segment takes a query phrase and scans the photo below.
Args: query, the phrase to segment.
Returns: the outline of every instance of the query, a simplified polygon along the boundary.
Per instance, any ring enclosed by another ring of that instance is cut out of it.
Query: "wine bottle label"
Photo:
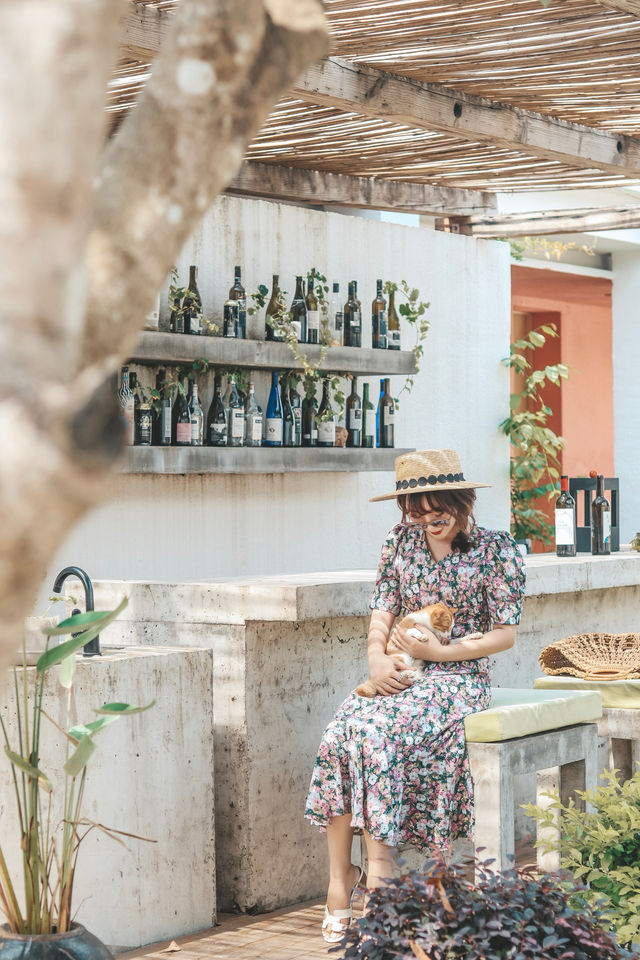
[[[375,436],[376,428],[376,413],[374,409],[367,409],[365,412],[365,434],[368,436]]]
[[[165,407],[163,406],[161,414],[161,439],[163,444],[170,444],[171,440],[171,406]]]
[[[237,338],[238,332],[238,307],[237,302],[229,302],[224,304],[224,327],[223,332],[225,338]]]
[[[190,313],[190,333],[197,335],[201,333],[202,325],[202,316],[197,310],[191,310]]]
[[[253,420],[252,431],[252,439],[254,443],[260,443],[262,439],[263,421],[262,415],[256,415]]]
[[[574,536],[574,513],[573,509],[561,508],[555,509],[555,538],[556,546],[565,546],[574,545],[575,541]]]
[[[360,430],[362,426],[362,408],[353,408],[349,411],[348,424],[348,429],[353,430]]]
[[[344,324],[344,316],[343,311],[336,311],[334,315],[334,329],[337,331],[342,331]]]
[[[319,330],[320,312],[316,310],[309,310],[307,313],[307,327],[308,331],[313,330]]]
[[[386,426],[393,426],[395,421],[395,408],[392,406],[390,407],[383,408],[384,424]]]
[[[227,441],[227,428],[226,423],[210,423],[210,443],[215,446],[222,445],[226,445]]]
[[[602,520],[603,542],[605,545],[609,543],[611,531],[611,515],[610,511],[603,511],[602,516]]]
[[[301,334],[301,323],[299,320],[291,319],[291,326],[295,334],[298,341],[300,340]]]
[[[336,430],[334,420],[318,421],[317,437],[319,442],[335,444]]]
[[[240,408],[231,408],[230,413],[230,434],[232,438],[243,438],[245,425],[244,416],[244,411]]]
[[[122,412],[125,423],[125,445],[134,445],[135,430],[134,426],[134,400],[132,395],[131,398],[126,400],[122,407]]]
[[[389,348],[394,349],[400,349],[400,330],[388,330],[387,335],[387,339]]]
[[[357,310],[351,311],[350,323],[351,327],[361,328],[361,311]]]
[[[188,422],[178,422],[176,426],[176,442],[180,444],[191,444],[191,424],[189,420]]]
[[[145,410],[140,413],[138,428],[138,441],[139,445],[151,445],[151,429],[152,423],[150,411]]]
[[[201,444],[201,433],[200,429],[201,425],[201,420],[197,417],[191,418],[191,442],[193,445],[197,445]]]
[[[266,423],[266,440],[273,443],[282,442],[283,426],[282,418],[267,418]]]

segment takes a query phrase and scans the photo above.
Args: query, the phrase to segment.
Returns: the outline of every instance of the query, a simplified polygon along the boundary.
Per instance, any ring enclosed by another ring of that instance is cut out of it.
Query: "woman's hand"
[[[409,678],[400,676],[406,670],[406,666],[390,656],[381,653],[371,657],[369,662],[370,678],[373,682],[378,693],[385,696],[397,694],[411,685],[413,681]]]
[[[411,635],[409,631],[396,626],[391,632],[391,641],[399,648],[414,658],[434,662],[440,662],[446,659],[446,649],[429,629],[421,626],[420,632],[423,638],[420,640]],[[417,628],[409,628],[412,630]]]

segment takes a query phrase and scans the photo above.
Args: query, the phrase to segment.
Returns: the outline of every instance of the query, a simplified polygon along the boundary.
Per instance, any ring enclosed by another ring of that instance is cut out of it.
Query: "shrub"
[[[598,909],[588,902],[580,885],[560,875],[548,875],[538,878],[526,871],[514,868],[502,873],[490,873],[487,863],[475,863],[478,874],[475,884],[469,878],[469,864],[444,865],[431,860],[422,871],[412,871],[371,892],[366,916],[350,927],[341,945],[333,950],[344,950],[344,960],[363,957],[369,960],[532,960],[610,960],[631,956],[599,924]]]
[[[554,800],[546,811],[529,803],[524,809],[543,825],[552,825],[555,811],[560,811],[561,830],[559,845],[562,866],[588,885],[586,898],[592,905],[601,901],[603,914],[621,943],[640,945],[640,769],[630,779],[619,785],[614,771],[607,771],[600,776],[606,783],[592,790],[578,793],[594,809],[590,812],[578,810],[572,800],[568,806],[563,806],[557,794],[549,794]],[[539,841],[543,849],[552,849],[554,845],[551,841]]]

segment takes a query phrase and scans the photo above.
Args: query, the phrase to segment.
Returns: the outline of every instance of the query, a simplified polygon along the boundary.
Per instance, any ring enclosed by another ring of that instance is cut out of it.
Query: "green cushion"
[[[545,676],[535,679],[534,683],[535,689],[541,689],[558,691],[575,690],[597,690],[601,693],[603,707],[630,709],[640,709],[640,679],[613,680],[609,681],[593,681],[567,676]]]
[[[568,690],[556,691],[528,689],[493,688],[490,709],[465,717],[465,734],[467,742],[493,742],[511,739],[575,724],[599,720],[602,715],[602,700],[599,690],[584,691]]]

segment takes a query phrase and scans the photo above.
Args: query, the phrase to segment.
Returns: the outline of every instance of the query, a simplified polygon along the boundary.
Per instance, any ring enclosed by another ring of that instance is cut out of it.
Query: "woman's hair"
[[[473,509],[476,499],[475,489],[460,489],[455,490],[436,492],[423,492],[398,495],[397,501],[402,513],[403,522],[407,521],[408,516],[419,518],[429,512],[440,512],[449,514],[454,517],[459,530],[452,542],[452,546],[464,553],[469,552],[471,545],[471,538],[475,528],[475,519],[473,515]]]

